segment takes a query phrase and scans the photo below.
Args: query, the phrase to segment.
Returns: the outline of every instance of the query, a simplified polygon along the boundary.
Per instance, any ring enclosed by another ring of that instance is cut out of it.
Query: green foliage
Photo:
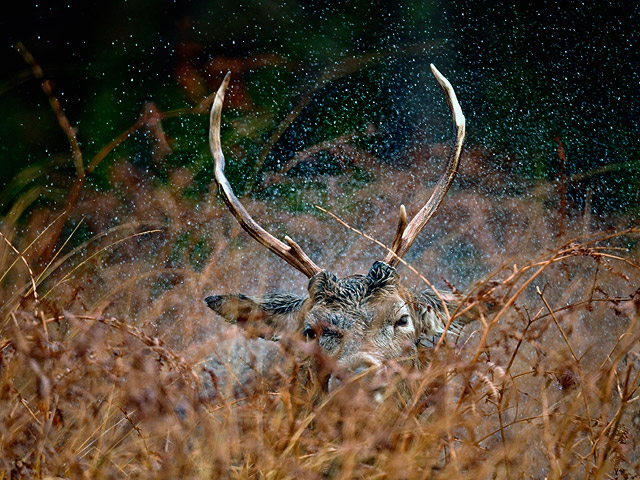
[[[256,189],[251,171],[276,170],[296,153],[333,138],[375,126],[380,136],[358,140],[358,147],[401,165],[420,133],[431,143],[442,141],[440,106],[426,73],[429,61],[444,65],[457,90],[469,121],[468,144],[479,144],[496,153],[515,156],[518,173],[536,180],[553,178],[558,172],[554,138],[559,136],[567,150],[567,173],[588,175],[577,187],[576,197],[583,197],[587,188],[597,191],[592,203],[600,211],[637,209],[638,166],[640,153],[637,132],[636,72],[626,67],[636,57],[635,8],[629,4],[627,10],[588,4],[544,9],[531,5],[456,2],[421,2],[410,0],[382,5],[358,0],[346,3],[289,2],[285,4],[218,2],[214,7],[203,1],[184,6],[162,1],[150,8],[146,3],[117,2],[104,8],[102,22],[74,28],[91,7],[84,5],[58,11],[51,25],[36,7],[37,28],[60,30],[60,44],[46,43],[19,25],[29,17],[17,18],[14,26],[43,68],[78,134],[86,164],[100,149],[137,120],[145,101],[152,100],[163,111],[193,105],[216,88],[217,68],[232,68],[235,84],[247,94],[250,104],[226,109],[225,148],[233,153],[228,174],[239,193]],[[6,183],[22,168],[52,153],[70,151],[37,84],[16,53],[7,51],[7,76],[0,82],[0,127],[5,134],[0,152],[2,182]],[[166,181],[169,166],[186,166],[201,176],[200,148],[206,115],[192,120],[184,116],[162,123],[173,143],[167,166],[149,172]],[[149,164],[149,147],[141,136],[129,140],[108,157],[107,164],[122,155]],[[291,110],[306,95],[309,102],[273,144],[268,143]],[[89,182],[95,187],[108,188],[108,169],[101,164]],[[589,175],[604,165],[614,166],[603,174]]]

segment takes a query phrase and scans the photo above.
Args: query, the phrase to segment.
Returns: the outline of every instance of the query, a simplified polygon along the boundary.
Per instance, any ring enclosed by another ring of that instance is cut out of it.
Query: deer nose
[[[328,382],[328,389],[330,392],[342,386],[343,382],[349,382],[349,377],[360,376],[358,375],[368,373],[368,371],[377,372],[378,367],[382,365],[381,361],[374,356],[367,353],[359,353],[349,358],[338,361],[337,368],[331,375]],[[370,375],[366,375],[367,379]]]
[[[386,384],[384,377],[385,368],[382,366],[382,362],[374,357],[364,354],[360,354],[344,365],[331,375],[328,382],[328,391],[331,392],[343,386],[343,384],[350,384],[355,381],[353,385],[357,385],[365,388],[370,394],[372,399],[377,402],[381,402],[381,394]]]
[[[349,363],[348,368],[353,374],[357,375],[380,366],[381,362],[376,358],[366,353],[360,353],[353,358]]]
[[[366,358],[362,358],[357,361],[357,363],[353,364],[351,367],[352,372],[356,375],[360,374],[366,371],[378,366],[380,364],[372,359]]]
[[[335,375],[331,375],[329,379],[327,387],[329,392],[331,392],[338,388],[342,385],[342,380],[336,376]]]

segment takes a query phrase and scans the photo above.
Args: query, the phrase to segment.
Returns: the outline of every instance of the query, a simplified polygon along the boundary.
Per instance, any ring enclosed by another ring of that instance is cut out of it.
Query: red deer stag
[[[221,113],[225,92],[229,82],[229,73],[224,79],[215,97],[210,116],[210,146],[215,166],[215,178],[222,196],[229,209],[246,232],[259,242],[309,278],[307,297],[278,293],[252,297],[240,294],[209,296],[206,300],[209,307],[229,322],[243,326],[260,324],[281,333],[285,331],[296,332],[317,343],[324,354],[334,362],[334,368],[326,380],[329,391],[336,387],[344,374],[360,372],[383,365],[386,361],[416,357],[417,349],[428,338],[439,337],[445,332],[446,316],[441,298],[432,291],[411,292],[400,283],[396,267],[417,236],[437,210],[456,174],[465,133],[465,120],[451,83],[431,64],[432,72],[445,94],[453,119],[453,139],[449,150],[445,172],[436,184],[434,192],[419,212],[408,224],[404,207],[400,208],[400,219],[392,246],[383,261],[376,261],[366,275],[356,274],[341,279],[317,266],[294,240],[285,235],[285,244],[267,232],[252,218],[234,194],[224,172],[225,163],[220,140]]]

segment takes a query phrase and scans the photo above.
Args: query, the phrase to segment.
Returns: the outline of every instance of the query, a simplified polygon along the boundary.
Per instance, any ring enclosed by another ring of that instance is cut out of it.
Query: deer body
[[[224,159],[220,143],[220,127],[222,103],[229,78],[227,74],[217,94],[211,113],[210,143],[215,167],[215,177],[224,201],[246,232],[309,278],[308,294],[305,298],[287,294],[270,294],[254,297],[239,294],[210,296],[206,298],[207,305],[229,322],[261,330],[266,328],[275,335],[294,332],[311,342],[316,342],[319,348],[333,363],[327,385],[330,390],[338,385],[346,374],[379,369],[388,362],[408,359],[415,363],[417,349],[447,331],[447,315],[443,297],[430,290],[413,293],[400,283],[396,267],[416,237],[438,208],[455,176],[464,137],[465,121],[450,83],[432,66],[434,75],[444,91],[452,113],[454,134],[444,174],[438,182],[431,197],[409,224],[403,206],[392,247],[383,261],[375,262],[366,275],[356,274],[341,279],[317,266],[294,241],[287,236],[284,243],[272,236],[254,221],[235,196],[224,174]]]

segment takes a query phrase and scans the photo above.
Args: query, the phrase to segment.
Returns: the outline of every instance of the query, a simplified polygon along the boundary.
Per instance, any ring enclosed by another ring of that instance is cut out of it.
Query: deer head
[[[398,226],[392,245],[383,261],[376,261],[366,275],[360,274],[339,278],[317,266],[295,241],[285,235],[285,244],[271,235],[255,222],[234,194],[224,172],[225,162],[220,143],[221,114],[225,91],[229,82],[229,73],[224,79],[216,95],[210,115],[210,145],[215,167],[215,178],[224,201],[243,229],[259,242],[309,278],[308,294],[305,298],[287,294],[269,294],[251,297],[242,294],[209,296],[206,300],[209,307],[229,322],[245,326],[265,326],[278,334],[285,332],[297,332],[301,337],[316,343],[322,352],[335,362],[328,379],[328,389],[335,388],[344,374],[357,373],[383,365],[390,360],[416,358],[416,350],[428,340],[443,335],[447,326],[447,316],[443,297],[432,291],[412,292],[400,283],[396,267],[419,233],[438,209],[456,174],[465,133],[465,120],[451,84],[431,65],[432,73],[443,90],[453,118],[453,136],[444,173],[436,185],[431,197],[408,224],[405,209],[401,205]]]

